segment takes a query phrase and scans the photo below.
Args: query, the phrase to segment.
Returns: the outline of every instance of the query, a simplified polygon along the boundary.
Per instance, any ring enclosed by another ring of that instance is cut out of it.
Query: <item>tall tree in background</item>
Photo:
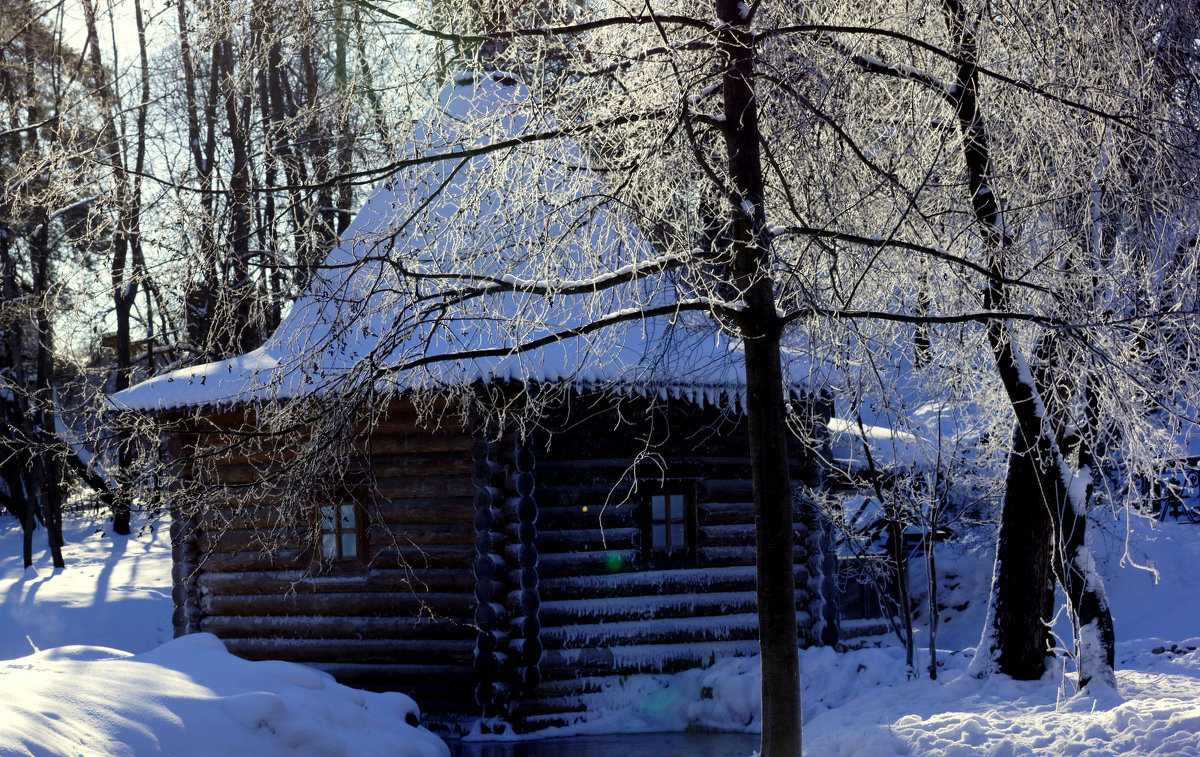
[[[186,2],[175,4],[182,91],[167,91],[173,114],[185,124],[191,169],[168,180],[178,185],[178,219],[195,231],[178,240],[188,267],[187,338],[182,346],[196,359],[213,359],[251,350],[273,331],[284,303],[305,287],[314,269],[346,227],[356,200],[353,177],[363,155],[389,143],[388,127],[380,120],[380,97],[370,61],[379,42],[371,27],[341,3],[320,7],[270,0],[259,0],[243,10],[227,8],[203,10]]]
[[[21,519],[25,531],[24,556],[26,566],[32,562],[31,533],[36,518],[46,525],[54,565],[63,566],[61,515],[73,453],[58,435],[57,326],[69,301],[63,268],[94,267],[98,258],[84,241],[88,210],[95,198],[81,158],[96,133],[91,129],[97,104],[78,75],[83,65],[78,55],[65,46],[48,18],[51,12],[25,0],[13,0],[0,15],[0,97],[10,126],[0,138],[0,177],[4,178],[0,203],[0,274],[3,302],[3,389],[0,394],[5,462],[0,468],[4,505]]]

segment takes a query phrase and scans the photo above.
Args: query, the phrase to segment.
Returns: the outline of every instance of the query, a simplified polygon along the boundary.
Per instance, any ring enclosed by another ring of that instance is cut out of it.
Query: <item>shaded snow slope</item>
[[[106,536],[100,533],[101,519],[66,517],[64,524],[66,569],[53,569],[46,545],[46,530],[35,531],[33,568],[22,570],[20,527],[14,519],[5,515],[0,522],[0,659],[22,657],[38,649],[69,645],[89,645],[119,648],[132,652],[145,652],[172,638],[171,562],[169,536],[165,525],[139,536]]]
[[[0,702],[0,755],[174,755],[182,757],[303,755],[405,757],[446,757],[450,752],[438,738],[406,721],[417,722],[418,710],[412,699],[401,694],[373,694],[339,685],[327,674],[296,664],[271,661],[249,662],[230,655],[215,636],[194,633],[137,656],[103,647],[67,646],[0,664],[0,684],[5,692],[21,692]]]
[[[419,712],[416,704],[404,695],[365,693],[337,684],[330,676],[301,665],[281,662],[248,662],[228,654],[218,639],[203,633],[172,641],[171,558],[166,526],[131,537],[102,535],[100,518],[68,516],[64,525],[66,569],[54,570],[49,563],[43,528],[35,532],[35,566],[26,572],[21,565],[21,532],[13,518],[0,519],[0,661],[0,743],[0,755],[99,757],[113,755],[212,757],[218,755],[396,755],[400,757],[442,757],[449,753],[439,739],[408,724]]]

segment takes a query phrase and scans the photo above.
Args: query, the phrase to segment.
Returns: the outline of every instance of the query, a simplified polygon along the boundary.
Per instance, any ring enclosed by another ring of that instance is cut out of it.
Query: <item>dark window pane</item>
[[[685,550],[685,530],[684,523],[672,522],[670,529],[670,552],[681,552]]]
[[[663,495],[655,495],[651,497],[652,513],[652,520],[657,521],[665,521],[667,518],[667,498]]]

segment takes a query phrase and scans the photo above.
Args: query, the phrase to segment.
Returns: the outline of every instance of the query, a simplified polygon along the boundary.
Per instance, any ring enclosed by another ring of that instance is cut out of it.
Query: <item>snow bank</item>
[[[1138,645],[1124,645],[1117,694],[1097,697],[1066,693],[1069,686],[1059,675],[1049,674],[1042,681],[1018,682],[999,675],[982,681],[965,675],[970,653],[947,654],[938,681],[905,679],[904,650],[894,646],[838,653],[826,647],[801,651],[805,753],[827,757],[979,757],[1066,757],[1070,755],[1146,757],[1200,755],[1200,654],[1183,646],[1156,654]],[[758,693],[762,675],[758,658],[725,659],[706,671],[688,671],[670,677],[636,676],[598,696],[599,709],[587,722],[553,731],[553,735],[680,730],[760,731],[761,715]]]
[[[418,726],[418,708],[411,698],[398,693],[366,693],[337,684],[330,675],[296,664],[272,661],[250,662],[229,655],[215,636],[194,633],[137,656],[102,647],[72,646],[42,652],[0,664],[0,687],[9,694],[0,705],[0,755],[168,755],[206,757],[217,755],[314,755],[366,757],[448,757],[449,749],[436,737]]]

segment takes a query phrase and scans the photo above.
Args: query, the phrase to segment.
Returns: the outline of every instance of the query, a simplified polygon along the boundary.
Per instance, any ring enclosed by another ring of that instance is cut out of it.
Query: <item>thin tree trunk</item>
[[[50,292],[51,264],[48,240],[49,217],[45,209],[39,209],[36,215],[37,224],[31,242],[31,255],[37,335],[38,340],[32,426],[29,437],[37,446],[34,461],[34,479],[43,522],[47,530],[49,546],[54,567],[64,567],[62,525],[63,482],[57,446],[52,443],[55,438],[54,398],[52,381],[53,329],[50,313]]]
[[[1110,607],[1103,583],[1098,578],[1093,558],[1086,544],[1087,523],[1086,510],[1080,513],[1071,501],[1062,503],[1060,510],[1059,541],[1059,575],[1072,608],[1076,624],[1076,659],[1080,690],[1097,681],[1115,689],[1115,630]],[[1086,451],[1081,451],[1080,475],[1088,477],[1086,496],[1089,500],[1092,487],[1090,478],[1094,463]]]
[[[120,108],[100,56],[95,8],[91,0],[83,0],[90,68],[95,88],[104,109],[103,149],[113,169],[116,188],[117,222],[110,241],[110,273],[116,330],[116,368],[114,382],[114,391],[121,391],[130,385],[132,366],[131,343],[131,312],[137,293],[137,282],[128,262],[131,245],[139,243],[133,238],[140,226],[140,180],[135,188],[131,188],[125,158],[121,151],[116,121]],[[146,111],[149,99],[148,66],[146,58],[144,33],[139,3],[135,4],[142,60],[142,97],[137,119],[139,138],[135,176],[144,169]],[[130,507],[127,498],[119,496],[113,500],[113,531],[124,536],[130,533]],[[131,464],[127,441],[119,438],[117,449],[118,478],[123,480]]]
[[[227,284],[231,322],[228,327],[227,338],[217,347],[225,354],[247,353],[257,347],[260,341],[252,325],[252,301],[254,289],[249,270],[250,242],[252,235],[250,148],[247,129],[249,114],[249,92],[237,86],[234,74],[235,61],[231,44],[227,38],[223,55],[225,91],[224,96],[226,120],[233,160],[229,182],[230,226],[226,241],[229,251],[230,280]]]
[[[938,676],[937,665],[937,636],[940,619],[938,605],[938,587],[934,543],[937,525],[936,515],[931,521],[931,526],[927,536],[925,562],[926,574],[927,610],[929,617],[928,625],[929,675],[931,680],[936,680]]]
[[[36,515],[32,498],[26,488],[30,466],[24,464],[30,460],[29,451],[32,445],[24,431],[29,398],[22,390],[26,384],[21,341],[23,319],[12,314],[4,324],[4,343],[5,367],[10,385],[10,401],[16,405],[24,405],[24,409],[18,406],[5,413],[6,440],[15,446],[9,453],[10,457],[17,457],[16,465],[8,465],[4,481],[13,497],[6,505],[21,524],[23,567],[27,569],[33,564],[33,533],[36,527]],[[11,255],[9,226],[5,223],[0,226],[0,284],[4,301],[11,308],[18,302],[19,296],[16,278],[16,267]],[[24,449],[16,449],[17,444]]]

